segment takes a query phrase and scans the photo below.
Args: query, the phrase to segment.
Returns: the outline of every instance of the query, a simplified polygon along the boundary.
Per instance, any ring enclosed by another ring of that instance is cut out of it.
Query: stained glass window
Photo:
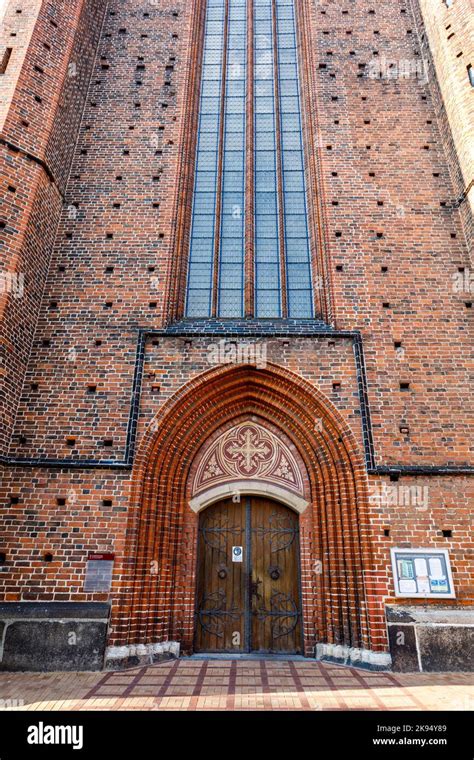
[[[310,245],[308,232],[295,21],[294,0],[212,0],[207,1],[206,16],[190,244],[186,315],[196,317],[240,317],[250,313],[262,318],[313,317]],[[251,303],[245,303],[245,273],[253,277]],[[252,193],[252,225],[246,220],[247,194]],[[253,160],[248,162],[247,147],[250,141]],[[249,88],[248,61],[253,63]],[[245,255],[251,256],[251,267],[245,265]]]

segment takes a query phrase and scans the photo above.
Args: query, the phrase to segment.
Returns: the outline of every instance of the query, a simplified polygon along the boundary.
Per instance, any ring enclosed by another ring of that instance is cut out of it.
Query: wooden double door
[[[195,651],[219,652],[301,653],[302,623],[299,581],[299,545],[298,514],[280,504],[269,499],[253,497],[243,497],[238,502],[228,499],[217,503],[200,514],[198,554],[195,639]]]

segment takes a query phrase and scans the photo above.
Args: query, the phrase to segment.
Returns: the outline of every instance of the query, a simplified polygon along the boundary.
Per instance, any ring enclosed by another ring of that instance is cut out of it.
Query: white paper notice
[[[443,570],[441,561],[439,557],[433,557],[429,559],[430,573],[430,577],[435,579],[439,579],[444,578]]]
[[[428,572],[426,560],[423,558],[417,557],[414,562],[415,566],[415,571],[417,576],[428,576]]]
[[[417,576],[417,580],[418,592],[422,593],[426,592],[429,593],[431,589],[430,590],[430,585],[429,578],[426,576]]]
[[[399,589],[400,593],[416,593],[417,589],[415,580],[399,580]]]

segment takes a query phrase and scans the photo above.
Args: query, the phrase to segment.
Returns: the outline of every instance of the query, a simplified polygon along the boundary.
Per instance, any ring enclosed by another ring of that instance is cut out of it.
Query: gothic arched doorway
[[[299,576],[299,536],[298,515],[286,506],[270,499],[257,496],[242,496],[221,501],[200,512],[197,570],[196,617],[194,651],[221,652],[302,653],[302,621]]]
[[[197,547],[200,513],[217,501],[240,494],[259,496],[289,505],[299,516],[299,541],[301,549],[301,595],[304,618],[304,655],[313,656],[317,651],[336,653],[338,659],[359,655],[367,659],[386,650],[386,633],[382,623],[383,604],[375,589],[376,572],[369,537],[366,472],[354,435],[345,419],[322,392],[302,377],[273,364],[262,369],[244,365],[210,370],[198,376],[163,403],[142,442],[134,467],[132,500],[135,505],[127,527],[125,578],[118,579],[108,651],[110,660],[139,647],[142,652],[178,651],[192,653],[195,633]],[[259,447],[259,462],[249,461],[251,444]],[[248,435],[248,425],[255,429],[256,440]]]

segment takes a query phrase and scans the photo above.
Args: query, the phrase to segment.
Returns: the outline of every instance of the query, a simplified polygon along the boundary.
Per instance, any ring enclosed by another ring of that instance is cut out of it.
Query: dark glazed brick
[[[24,618],[33,619],[61,619],[68,618],[77,620],[82,618],[108,620],[110,609],[110,605],[105,603],[83,602],[34,602],[6,603],[4,602],[0,604],[0,620],[16,620]]]

